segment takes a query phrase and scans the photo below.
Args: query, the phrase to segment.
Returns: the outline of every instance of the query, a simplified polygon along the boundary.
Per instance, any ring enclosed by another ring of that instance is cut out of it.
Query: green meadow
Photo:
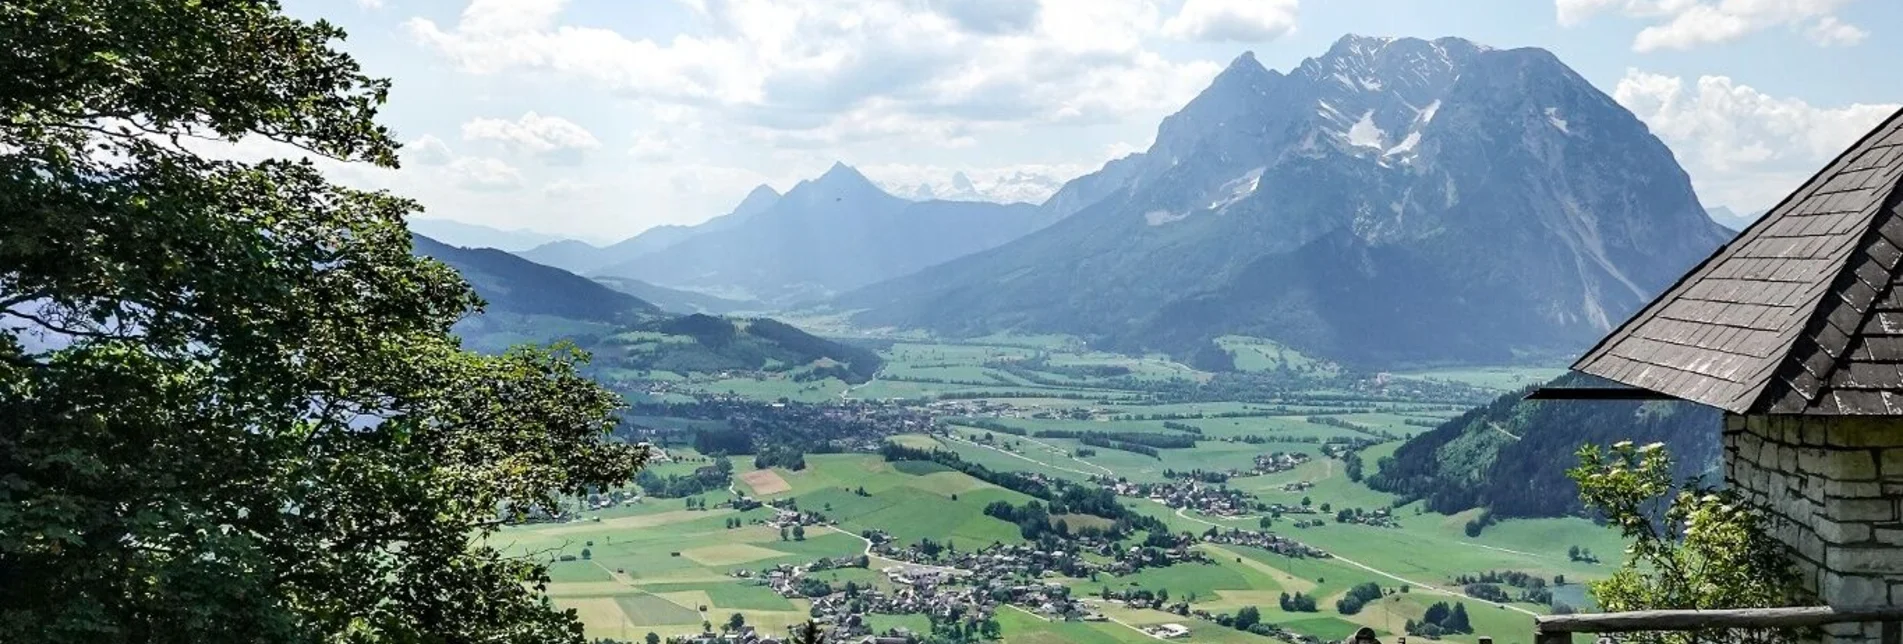
[[[1531,615],[1551,608],[1524,602],[1499,607],[1461,594],[1454,577],[1507,569],[1567,581],[1555,594],[1576,605],[1583,599],[1580,583],[1607,575],[1615,564],[1570,561],[1566,550],[1575,544],[1614,559],[1624,546],[1615,532],[1580,519],[1503,520],[1469,538],[1464,528],[1478,511],[1449,516],[1428,513],[1349,478],[1344,462],[1320,455],[1321,441],[1369,438],[1364,431],[1311,421],[1316,414],[1397,436],[1414,435],[1465,410],[1452,402],[1363,399],[1349,391],[1317,391],[1270,404],[1215,401],[1158,404],[1141,383],[1168,380],[1206,382],[1211,376],[1160,356],[1123,356],[1091,351],[1074,338],[1002,336],[955,342],[912,334],[885,348],[886,367],[872,382],[849,388],[836,381],[801,383],[770,377],[687,378],[684,387],[766,400],[898,399],[921,402],[949,398],[1011,406],[1004,418],[944,419],[937,434],[913,433],[887,439],[909,447],[946,450],[991,469],[1028,472],[1075,481],[1106,474],[1138,481],[1162,481],[1164,470],[1250,470],[1256,455],[1275,451],[1307,453],[1313,460],[1288,472],[1232,478],[1227,484],[1275,503],[1331,508],[1329,513],[1273,518],[1272,531],[1329,551],[1333,558],[1294,559],[1251,547],[1200,543],[1211,562],[1144,570],[1132,575],[1059,580],[1080,596],[1136,588],[1162,591],[1216,614],[1255,605],[1268,622],[1323,639],[1339,639],[1366,625],[1389,638],[1441,600],[1465,604],[1477,633],[1445,638],[1460,643],[1488,635],[1501,644],[1531,644]],[[754,524],[769,511],[686,510],[684,501],[652,499],[595,513],[588,521],[505,529],[492,540],[507,552],[550,559],[554,601],[579,611],[593,636],[635,640],[649,631],[664,635],[698,632],[704,619],[718,623],[736,611],[769,630],[804,619],[807,604],[733,576],[734,571],[864,552],[860,531],[877,529],[908,543],[927,538],[972,548],[1021,540],[1016,526],[982,514],[985,504],[1001,500],[1019,504],[1032,500],[932,462],[887,462],[875,454],[808,454],[805,469],[736,472],[735,489],[762,499],[788,499],[837,521],[837,529],[809,529],[803,541],[782,540],[778,531]],[[1006,642],[1095,642],[1107,644],[1154,641],[1138,628],[1168,622],[1190,627],[1189,642],[1265,642],[1269,639],[1189,617],[1098,602],[1108,621],[1062,622],[1007,607],[997,614]],[[1263,339],[1230,337],[1220,340],[1242,371],[1333,374],[1340,368]],[[1183,433],[1179,423],[1201,432],[1194,448],[1161,449],[1153,456],[1035,435],[1041,431]],[[1505,391],[1550,378],[1556,369],[1517,367],[1418,370],[1390,376]],[[1134,509],[1162,520],[1172,531],[1200,533],[1214,526],[1256,529],[1262,517],[1214,518],[1140,499],[1124,499]],[[1390,593],[1354,615],[1342,615],[1334,605],[1351,587],[1370,581]],[[1333,509],[1392,509],[1399,528],[1334,523]],[[827,582],[887,586],[875,558],[872,570],[848,569],[814,573]],[[930,629],[923,616],[873,615],[874,628]],[[1318,612],[1284,612],[1277,601],[1284,591],[1317,597]],[[1362,450],[1364,473],[1372,474],[1401,441],[1388,441]],[[706,462],[691,450],[671,448],[683,462],[655,466],[665,473],[684,473]],[[638,423],[692,429],[692,422],[649,418]],[[1019,436],[974,426],[1000,422],[1027,435]],[[703,495],[711,506],[728,497],[725,491]],[[1103,520],[1075,515],[1058,519],[1079,524]],[[1321,525],[1296,528],[1296,519],[1321,519]],[[747,525],[727,528],[734,516]]]

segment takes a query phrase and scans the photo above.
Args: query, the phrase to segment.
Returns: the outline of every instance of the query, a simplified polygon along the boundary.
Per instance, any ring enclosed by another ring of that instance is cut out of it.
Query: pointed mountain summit
[[[879,190],[875,184],[856,169],[842,162],[835,162],[828,170],[815,179],[800,184],[832,190],[852,190],[856,191],[869,190]]]
[[[742,219],[767,209],[782,196],[778,191],[767,185],[763,184],[751,190],[737,207],[728,216],[738,217]]]
[[[1879,415],[1903,414],[1903,283],[1903,115],[1902,110],[1877,127],[1573,365],[1579,371],[1737,413]]]
[[[1206,355],[1214,338],[1234,334],[1275,339],[1325,357],[1372,366],[1435,362],[1495,362],[1530,355],[1567,355],[1584,348],[1728,237],[1704,213],[1672,154],[1638,119],[1542,49],[1497,50],[1463,40],[1349,36],[1285,73],[1265,69],[1248,54],[1237,57],[1205,90],[1160,124],[1152,147],[1067,184],[1044,207],[1062,220],[1008,244],[845,295],[835,302],[860,324],[928,329],[955,336],[1006,331],[1071,333],[1112,348]]]

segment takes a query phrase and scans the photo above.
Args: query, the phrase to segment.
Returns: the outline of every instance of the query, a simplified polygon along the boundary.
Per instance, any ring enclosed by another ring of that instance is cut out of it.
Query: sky
[[[1463,37],[1492,47],[1544,47],[1638,116],[1673,149],[1705,204],[1746,212],[1767,208],[1903,103],[1903,66],[1889,65],[1903,31],[1903,3],[1895,0],[284,0],[289,14],[339,25],[350,34],[340,46],[395,87],[381,118],[405,142],[401,170],[327,165],[333,180],[415,197],[431,217],[610,243],[656,225],[696,223],[731,210],[750,189],[764,183],[782,191],[843,161],[896,192],[925,184],[943,193],[959,171],[994,199],[1038,201],[1062,182],[1149,145],[1161,118],[1181,107],[1242,51],[1253,51],[1266,67],[1286,71],[1345,35]]]

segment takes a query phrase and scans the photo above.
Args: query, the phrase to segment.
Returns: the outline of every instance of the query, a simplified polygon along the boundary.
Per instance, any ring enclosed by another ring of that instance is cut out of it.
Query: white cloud
[[[382,9],[385,5],[384,0],[354,0],[359,7],[366,9]]]
[[[1860,43],[1868,34],[1864,29],[1842,22],[1834,16],[1824,16],[1815,23],[1806,33],[1815,43],[1821,46],[1851,46]]]
[[[523,182],[523,177],[517,169],[501,160],[487,157],[457,157],[446,166],[448,171],[460,187],[477,191],[511,191],[521,187]]]
[[[926,0],[927,5],[934,11],[952,20],[965,30],[977,33],[998,34],[1026,32],[1035,26],[1041,7],[1039,3],[1031,0]]]
[[[1900,107],[1895,104],[1854,104],[1837,107],[1812,106],[1801,99],[1771,96],[1724,76],[1703,76],[1690,83],[1678,77],[1629,70],[1613,91],[1615,99],[1648,124],[1653,132],[1671,146],[1707,205],[1723,205],[1745,212],[1769,207]]]
[[[600,147],[600,142],[585,128],[560,117],[544,116],[531,111],[514,121],[499,119],[474,119],[462,125],[462,139],[473,141],[487,140],[500,142],[513,151],[535,155],[555,163],[570,164],[579,163],[583,151]]]
[[[425,135],[404,145],[401,150],[402,159],[424,166],[436,166],[446,164],[452,160],[453,154],[447,144],[440,139],[432,135]]]
[[[1600,14],[1610,12],[1652,23],[1637,33],[1632,46],[1635,51],[1646,52],[1669,49],[1691,49],[1699,46],[1729,42],[1753,33],[1775,27],[1801,29],[1815,43],[1826,46],[1856,44],[1866,35],[1862,29],[1841,21],[1835,12],[1852,0],[1555,0],[1558,20],[1562,26],[1576,26]]]
[[[1182,104],[1205,84],[1220,67],[1205,61],[1171,62],[1146,47],[1162,27],[1156,0],[1045,0],[1027,9],[1023,0],[932,0],[924,13],[910,0],[699,0],[688,2],[704,26],[667,39],[636,39],[599,27],[571,23],[558,0],[472,0],[453,26],[418,18],[407,23],[412,36],[465,71],[478,74],[535,73],[558,76],[632,97],[648,105],[681,107],[705,114],[703,119],[768,144],[816,145],[899,136],[915,142],[962,141],[975,132],[1028,124],[1104,122]],[[1286,0],[1273,0],[1271,6],[1293,5]]]
[[[1178,14],[1163,25],[1163,32],[1173,38],[1210,42],[1264,42],[1273,40],[1287,34],[1296,27],[1298,0],[1186,0]]]
[[[668,159],[675,153],[677,146],[675,142],[668,137],[657,132],[648,131],[635,133],[633,141],[629,148],[629,154],[639,160],[648,161],[659,161]]]

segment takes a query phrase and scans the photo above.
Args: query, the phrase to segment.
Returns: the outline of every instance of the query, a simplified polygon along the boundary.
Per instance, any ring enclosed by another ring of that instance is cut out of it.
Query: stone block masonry
[[[1765,513],[1771,533],[1789,549],[1805,591],[1815,594],[1819,602],[1844,609],[1903,604],[1903,461],[1903,418],[1863,416],[1745,416],[1727,413],[1723,434],[1727,483]],[[1836,626],[1828,630],[1833,641],[1877,641],[1879,624]]]

